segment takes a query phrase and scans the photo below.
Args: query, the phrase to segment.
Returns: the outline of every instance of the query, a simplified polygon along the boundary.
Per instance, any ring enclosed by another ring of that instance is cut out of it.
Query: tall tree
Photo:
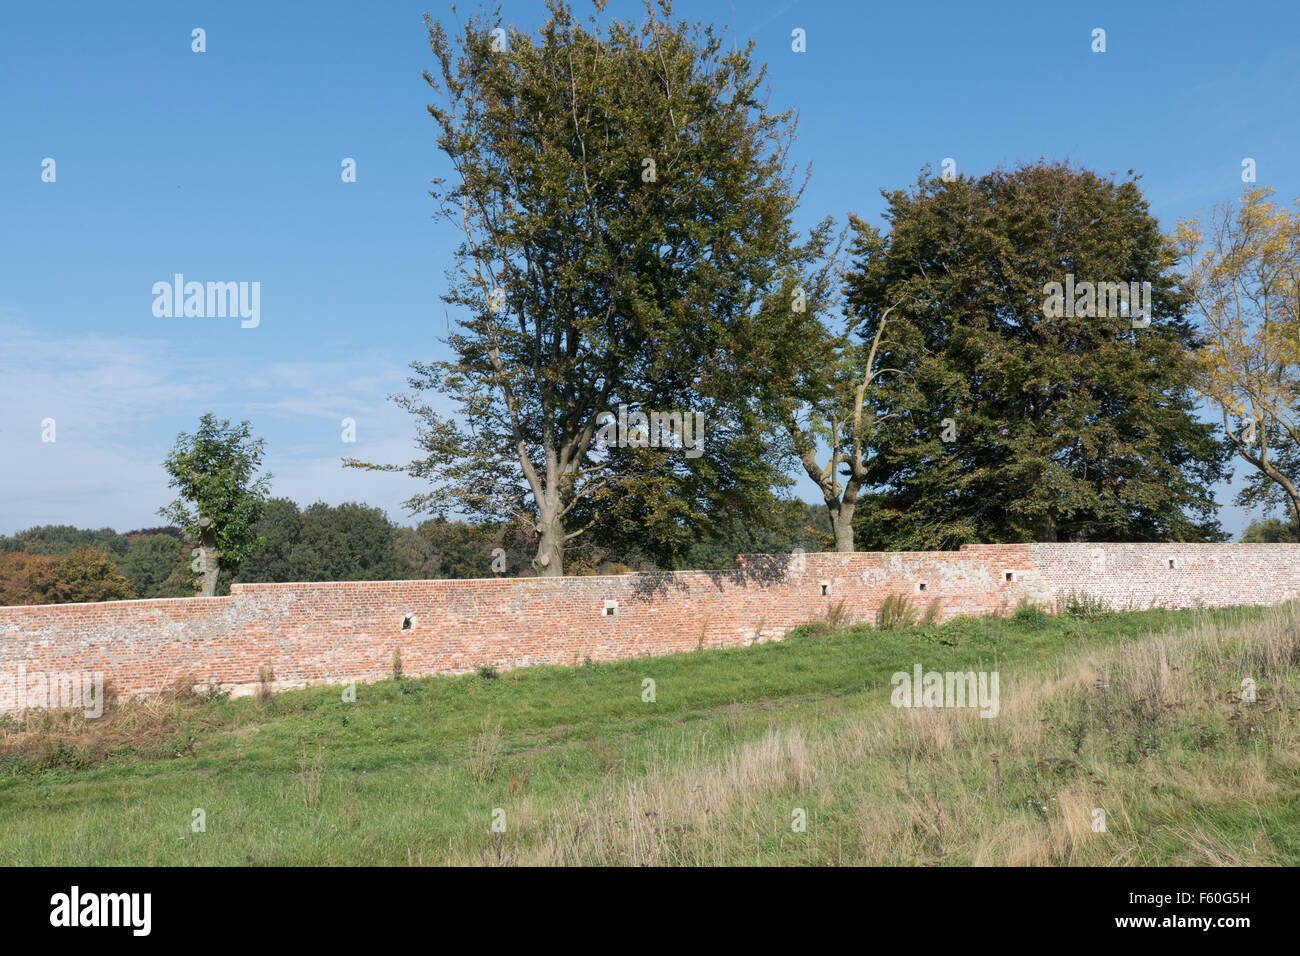
[[[384,580],[398,577],[393,555],[395,530],[382,509],[354,503],[333,506],[318,502],[302,510],[300,537],[292,552],[292,580]]]
[[[1197,344],[1175,272],[1176,251],[1160,230],[1133,178],[1117,182],[1060,163],[1041,163],[950,181],[922,175],[913,191],[887,193],[890,233],[864,239],[850,279],[849,303],[862,320],[862,337],[873,341],[888,314],[893,330],[880,362],[906,374],[890,377],[872,397],[881,421],[877,455],[869,465],[873,507],[859,510],[859,536],[879,547],[948,548],[967,541],[1200,540],[1220,538],[1210,486],[1222,476],[1224,455],[1212,428],[1195,419],[1193,350]]]
[[[207,518],[212,520],[220,569],[229,575],[236,572],[240,564],[259,544],[255,526],[263,514],[269,490],[270,474],[254,477],[261,467],[264,454],[264,440],[252,436],[251,425],[247,420],[233,427],[228,419],[219,421],[210,413],[205,413],[194,435],[181,432],[163,465],[170,476],[169,485],[179,491],[179,497],[159,511],[160,515],[183,528],[189,541],[200,542],[200,519]],[[205,578],[204,596],[212,596],[214,580]]]
[[[1202,324],[1204,347],[1198,352],[1198,387],[1221,413],[1225,435],[1234,453],[1254,468],[1254,474],[1239,496],[1240,504],[1276,504],[1281,500],[1289,507],[1292,524],[1300,523],[1300,209],[1292,213],[1270,200],[1274,190],[1266,187],[1247,188],[1238,206],[1217,206],[1212,213],[1205,237],[1195,219],[1179,223],[1177,237],[1186,265],[1183,281]]]
[[[861,316],[851,316],[837,329],[834,323],[844,321],[838,307],[843,276],[837,245],[795,291],[800,310],[792,310],[790,326],[782,331],[780,353],[766,365],[773,369],[774,391],[794,459],[821,492],[831,525],[835,549],[841,553],[855,550],[854,520],[858,499],[869,483],[879,426],[891,413],[877,411],[872,396],[882,376],[900,375],[902,370],[884,367],[880,359],[890,352],[891,319],[898,304],[887,306],[879,315],[873,335],[865,340],[856,335]],[[860,255],[878,241],[878,232],[853,215],[849,225],[856,234],[851,250]],[[804,321],[797,318],[800,311],[808,313]]]
[[[711,29],[672,21],[669,2],[649,6],[643,23],[611,22],[579,21],[567,3],[552,0],[549,18],[536,38],[481,15],[466,24],[457,49],[440,23],[426,22],[439,73],[425,78],[443,101],[429,107],[456,181],[435,180],[440,214],[464,234],[444,302],[460,310],[458,327],[446,340],[454,359],[413,364],[412,393],[397,400],[417,417],[423,458],[401,467],[346,460],[348,465],[405,471],[436,486],[407,502],[412,511],[526,521],[538,531],[533,567],[542,575],[562,575],[565,549],[584,533],[623,534],[630,521],[663,559],[690,548],[693,530],[724,511],[764,522],[782,476],[757,398],[767,384],[755,357],[770,351],[772,311],[782,309],[777,294],[816,257],[815,243],[799,241],[790,222],[799,197],[785,156],[795,126],[792,113],[770,113],[757,96],[764,74],[751,63],[752,44],[729,52]],[[637,414],[674,414],[705,431],[666,437],[652,422],[637,428]],[[449,394],[458,412],[445,417],[419,394],[429,390]],[[630,426],[602,442],[601,433],[624,407]]]

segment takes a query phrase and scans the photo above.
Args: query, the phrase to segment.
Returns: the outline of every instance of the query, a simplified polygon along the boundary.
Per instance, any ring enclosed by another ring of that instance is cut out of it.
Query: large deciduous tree
[[[673,21],[668,2],[649,7],[642,23],[614,22],[579,21],[565,2],[551,2],[549,18],[536,37],[482,16],[467,22],[456,45],[440,23],[427,22],[438,74],[425,76],[442,101],[429,107],[453,176],[435,182],[440,214],[463,234],[444,301],[457,310],[457,325],[447,339],[451,360],[413,363],[412,392],[397,400],[420,419],[418,440],[425,456],[405,467],[346,460],[348,465],[405,471],[435,486],[407,502],[412,511],[527,522],[538,533],[534,567],[540,575],[561,575],[565,550],[581,535],[636,536],[663,561],[690,548],[698,529],[720,514],[763,521],[783,477],[768,435],[760,394],[768,387],[761,360],[772,351],[772,313],[788,308],[779,295],[819,253],[812,238],[800,242],[790,222],[799,196],[786,159],[794,115],[769,112],[757,95],[764,74],[751,64],[752,45],[729,51],[711,29]],[[668,438],[631,425],[613,441],[598,441],[598,432],[624,405],[628,415],[681,412],[705,432]],[[421,392],[449,395],[454,410],[440,412]]]
[[[907,374],[887,377],[872,397],[881,420],[868,480],[876,488],[870,508],[859,508],[858,535],[878,547],[935,548],[970,542],[1089,540],[1200,540],[1220,538],[1210,488],[1221,476],[1225,456],[1211,426],[1197,421],[1193,389],[1195,337],[1175,272],[1176,251],[1151,214],[1134,178],[1116,182],[1067,165],[1040,163],[972,178],[921,177],[914,190],[887,193],[889,234],[865,239],[850,277],[849,305],[860,318],[863,339],[873,341],[888,315],[891,327],[879,361]]]
[[[1293,524],[1300,524],[1300,210],[1292,214],[1272,201],[1273,189],[1254,186],[1246,191],[1236,207],[1216,206],[1204,236],[1196,219],[1180,223],[1177,236],[1186,264],[1183,281],[1202,324],[1203,346],[1198,353],[1198,388],[1218,408],[1230,448],[1255,471],[1237,499],[1243,504],[1287,504]]]

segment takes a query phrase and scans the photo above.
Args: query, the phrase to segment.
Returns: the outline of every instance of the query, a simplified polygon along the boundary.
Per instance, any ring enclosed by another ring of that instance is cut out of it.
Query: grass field
[[[112,706],[99,720],[45,713],[20,721],[0,717],[0,863],[10,865],[615,864],[619,865],[1300,864],[1300,607],[1046,616],[1026,608],[1013,616],[889,630],[824,623],[799,629],[778,644],[573,667],[549,667],[461,677],[400,678],[358,688],[353,704],[336,687],[287,692],[268,700],[173,693]],[[891,707],[892,673],[928,670],[999,672],[1000,714],[985,720],[972,710]],[[1256,701],[1242,702],[1244,678],[1254,680]],[[655,702],[643,701],[645,678],[654,680]]]

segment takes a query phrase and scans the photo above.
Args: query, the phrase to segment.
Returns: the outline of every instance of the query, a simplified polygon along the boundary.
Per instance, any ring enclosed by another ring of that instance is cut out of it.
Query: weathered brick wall
[[[1000,612],[1025,598],[1050,604],[1073,590],[1097,595],[1114,607],[1183,606],[1278,602],[1300,592],[1300,545],[1034,545],[967,546],[958,552],[903,552],[744,557],[733,571],[537,579],[313,583],[234,585],[231,597],[152,600],[0,609],[0,712],[12,708],[12,688],[19,665],[28,673],[101,672],[124,693],[152,692],[185,675],[199,684],[216,681],[241,693],[255,688],[262,666],[273,669],[276,687],[391,677],[394,651],[400,649],[404,674],[461,673],[489,663],[502,667],[576,663],[745,644],[771,639],[843,601],[852,619],[871,619],[890,593],[909,593],[920,609],[936,600],[941,617]]]
[[[1279,603],[1300,595],[1300,544],[1035,544],[1029,545],[1032,565],[1037,568],[1058,600],[1064,599],[1071,590],[1100,598],[1113,608],[1184,607]]]

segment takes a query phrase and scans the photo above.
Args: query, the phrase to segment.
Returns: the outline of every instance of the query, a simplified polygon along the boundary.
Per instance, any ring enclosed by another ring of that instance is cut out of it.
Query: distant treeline
[[[271,498],[257,530],[261,544],[232,577],[222,574],[217,593],[228,593],[231,582],[390,580],[532,576],[530,562],[536,548],[535,531],[510,522],[476,524],[434,518],[415,527],[394,525],[380,508],[352,502],[336,506],[318,503],[301,510],[291,499]],[[117,532],[110,528],[82,529],[66,525],[45,525],[0,538],[0,606],[146,598],[194,596],[198,578],[191,568],[193,543],[185,540],[180,527],[168,526]],[[736,553],[790,552],[797,548],[810,552],[826,549],[833,538],[825,506],[785,501],[778,529],[751,533],[737,527],[734,532],[696,541],[679,567],[719,569],[731,567]],[[568,573],[603,574],[657,569],[648,554],[632,548],[618,554],[589,547],[577,550]]]
[[[1300,543],[1300,530],[1294,521],[1286,521],[1275,518],[1268,518],[1263,521],[1252,521],[1243,534],[1242,541],[1248,543]]]

